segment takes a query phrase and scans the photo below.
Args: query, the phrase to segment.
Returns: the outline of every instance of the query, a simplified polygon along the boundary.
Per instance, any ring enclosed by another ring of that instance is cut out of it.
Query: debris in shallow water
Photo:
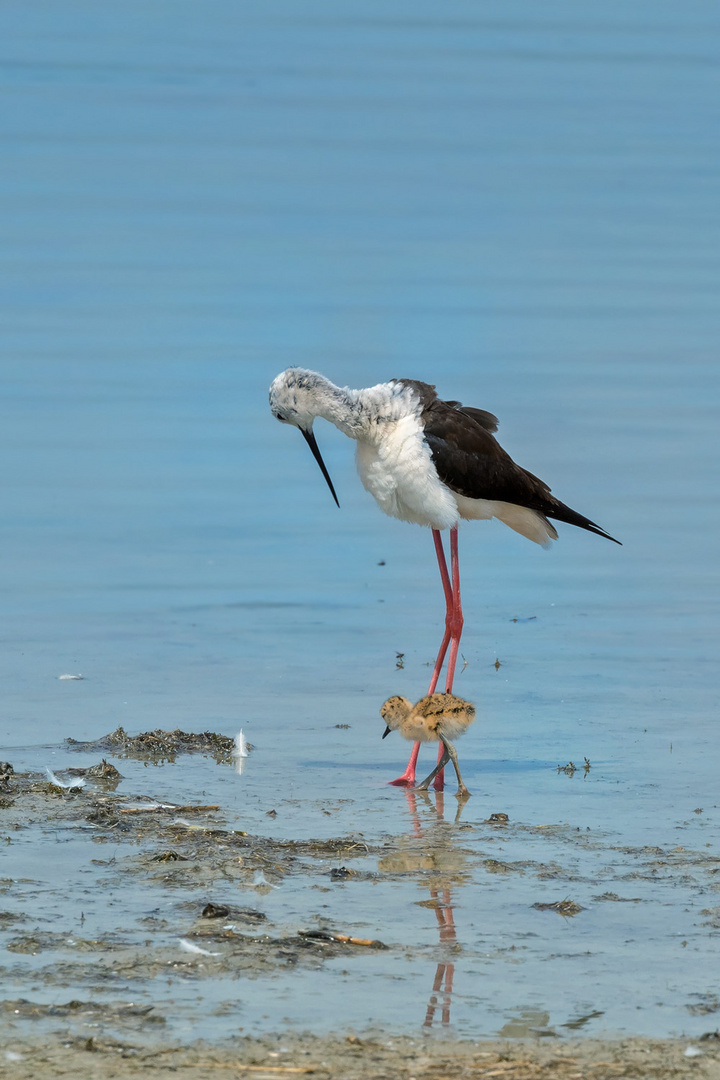
[[[344,867],[334,868],[330,871],[330,878],[334,881],[343,881],[353,876],[355,872]]]
[[[720,1011],[720,1000],[714,993],[706,993],[704,994],[693,994],[692,996],[700,999],[698,1002],[686,1005],[688,1012],[693,1015],[706,1015]]]
[[[505,874],[513,872],[525,873],[521,864],[516,864],[505,862],[491,858],[487,858],[483,860],[483,865],[487,872],[495,874]]]
[[[164,804],[157,802],[148,802],[150,803],[136,804],[117,807],[120,813],[137,813],[157,811],[161,809],[174,810],[179,808],[173,804]]]
[[[185,939],[179,939],[180,947],[185,951],[192,954],[201,955],[211,957],[216,957],[222,955],[220,952],[211,952]]]
[[[241,919],[253,923],[257,923],[266,921],[267,917],[264,913],[252,908],[238,908],[230,905],[220,904],[215,904],[210,902],[205,905],[201,913],[201,917],[210,919],[223,918]]]
[[[561,1026],[572,1031],[576,1031],[581,1030],[590,1020],[598,1019],[604,1015],[604,1010],[594,1010],[562,1024]]]
[[[43,1017],[101,1017],[117,1019],[148,1017],[152,1023],[165,1023],[164,1018],[157,1016],[150,1016],[154,1009],[154,1005],[141,1006],[134,1003],[101,1003],[93,1001],[84,1001],[74,998],[66,1003],[43,1004],[22,999],[0,1002],[0,1012],[9,1013],[14,1017],[37,1019]]]
[[[378,940],[359,938],[347,935],[321,930],[311,930],[309,931],[299,931],[299,936],[306,939],[323,942],[346,944],[356,946],[383,949],[387,949],[387,946],[382,942]]]
[[[202,917],[209,918],[227,918],[230,914],[230,908],[225,905],[218,905],[208,902],[202,911]]]
[[[110,780],[119,780],[123,778],[115,766],[109,763],[103,758],[99,764],[91,767],[83,771],[85,776],[93,779]],[[74,773],[77,771],[73,769],[67,771]]]
[[[219,804],[201,805],[187,805],[179,806],[171,804],[153,803],[130,806],[119,807],[119,812],[125,814],[135,814],[149,812],[155,812],[163,810],[171,810],[184,813],[214,811],[219,810]]]
[[[82,681],[85,677],[81,674],[63,674],[57,677],[59,681]]]
[[[114,731],[98,740],[83,742],[67,737],[66,742],[71,749],[85,751],[110,752],[118,756],[139,757],[144,759],[151,758],[155,760],[170,760],[179,753],[208,753],[213,755],[218,762],[230,762],[235,744],[235,739],[212,732],[188,733],[178,729],[171,731],[157,729],[134,736],[128,735],[121,726]]]
[[[49,782],[54,786],[64,790],[72,790],[81,788],[85,786],[85,780],[81,777],[76,777],[69,781],[62,781],[53,771],[46,767],[45,771],[47,775]]]
[[[592,897],[596,901],[627,902],[637,903],[642,902],[642,898],[638,897],[632,897],[630,898],[622,897],[612,892],[606,892],[606,893]]]
[[[209,825],[192,823],[182,818],[174,818],[169,824],[174,827],[182,827],[191,832],[206,832],[210,830],[211,826]],[[248,835],[236,829],[233,834],[243,836]]]
[[[582,906],[571,900],[567,899],[561,901],[552,903],[535,903],[531,906],[538,910],[549,910],[554,911],[566,917],[572,917],[583,910]]]
[[[505,825],[509,823],[509,816],[505,813],[497,812],[491,814],[488,819],[485,819],[481,824],[500,825]]]
[[[571,760],[565,765],[558,765],[557,770],[558,774],[561,772],[571,777],[578,771],[578,767]],[[590,760],[586,757],[584,757],[584,764],[582,767],[584,774],[586,777],[591,768]]]
[[[501,667],[501,663],[497,657],[495,661],[493,667],[494,665],[496,672]]]

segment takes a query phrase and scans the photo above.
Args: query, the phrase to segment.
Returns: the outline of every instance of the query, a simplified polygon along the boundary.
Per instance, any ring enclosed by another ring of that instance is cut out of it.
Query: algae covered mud
[[[114,1076],[136,1075],[156,1068],[181,1067],[190,1077],[236,1066],[257,1073],[318,1072],[320,1075],[668,1076],[689,1065],[715,1076],[719,996],[714,991],[716,966],[709,952],[720,922],[720,859],[700,842],[705,811],[679,827],[672,843],[628,845],[620,838],[571,823],[514,820],[500,805],[491,813],[487,795],[463,804],[451,795],[390,789],[382,795],[328,786],[326,795],[308,806],[281,791],[267,791],[239,814],[221,780],[242,784],[238,769],[253,770],[259,746],[241,766],[234,754],[235,740],[218,734],[157,730],[133,738],[121,730],[88,744],[68,743],[53,770],[21,772],[4,762],[0,790],[1,833],[21,872],[2,881],[0,1006],[8,1068],[23,1076],[42,1066],[51,1076],[111,1060]],[[593,785],[593,766],[547,770],[551,783]],[[682,826],[695,842],[677,844]],[[643,1030],[651,1039],[627,1039]]]

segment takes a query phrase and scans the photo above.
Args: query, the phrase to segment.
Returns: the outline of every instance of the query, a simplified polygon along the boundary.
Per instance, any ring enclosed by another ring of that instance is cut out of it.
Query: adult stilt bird
[[[499,422],[490,412],[439,399],[434,386],[417,380],[397,379],[365,389],[339,388],[320,373],[293,367],[278,375],[270,387],[270,407],[276,419],[300,428],[339,506],[338,499],[313,433],[313,421],[320,416],[357,442],[357,466],[363,484],[387,515],[432,529],[446,603],[445,631],[427,694],[434,694],[449,647],[445,691],[451,692],[463,623],[458,564],[458,526],[460,519],[498,519],[537,544],[547,545],[559,535],[549,519],[569,523],[618,543],[606,531],[553,496],[546,483],[516,464],[493,437]],[[413,785],[419,746],[416,742],[405,773],[392,783]],[[441,533],[450,530],[450,572],[447,564]],[[442,785],[441,772],[434,783]]]

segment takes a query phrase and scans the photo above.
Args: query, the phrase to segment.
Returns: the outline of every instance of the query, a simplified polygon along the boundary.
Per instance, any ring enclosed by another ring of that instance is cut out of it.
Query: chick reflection
[[[429,899],[420,901],[420,907],[434,909],[439,935],[439,943],[444,953],[455,954],[462,948],[457,939],[453,907],[453,890],[468,881],[465,854],[453,845],[444,816],[444,796],[442,792],[434,793],[434,800],[427,791],[405,790],[413,831],[399,840],[397,849],[380,860],[378,865],[381,872],[417,874],[428,882]],[[451,1022],[451,1010],[455,965],[447,954],[437,964],[423,1024],[424,1028],[432,1028],[439,1011],[441,1026],[448,1026]],[[459,821],[464,806],[462,802],[455,813],[454,824]]]

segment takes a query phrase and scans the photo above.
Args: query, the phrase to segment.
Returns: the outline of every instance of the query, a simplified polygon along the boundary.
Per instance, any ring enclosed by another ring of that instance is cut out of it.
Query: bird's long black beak
[[[387,726],[382,736],[382,740],[383,739],[389,734],[390,734],[391,730],[389,726]]]
[[[300,430],[312,452],[314,457],[320,468],[324,477],[326,480],[337,506],[339,507],[339,502],[333,485],[317,444],[313,431],[306,431],[301,426]]]

